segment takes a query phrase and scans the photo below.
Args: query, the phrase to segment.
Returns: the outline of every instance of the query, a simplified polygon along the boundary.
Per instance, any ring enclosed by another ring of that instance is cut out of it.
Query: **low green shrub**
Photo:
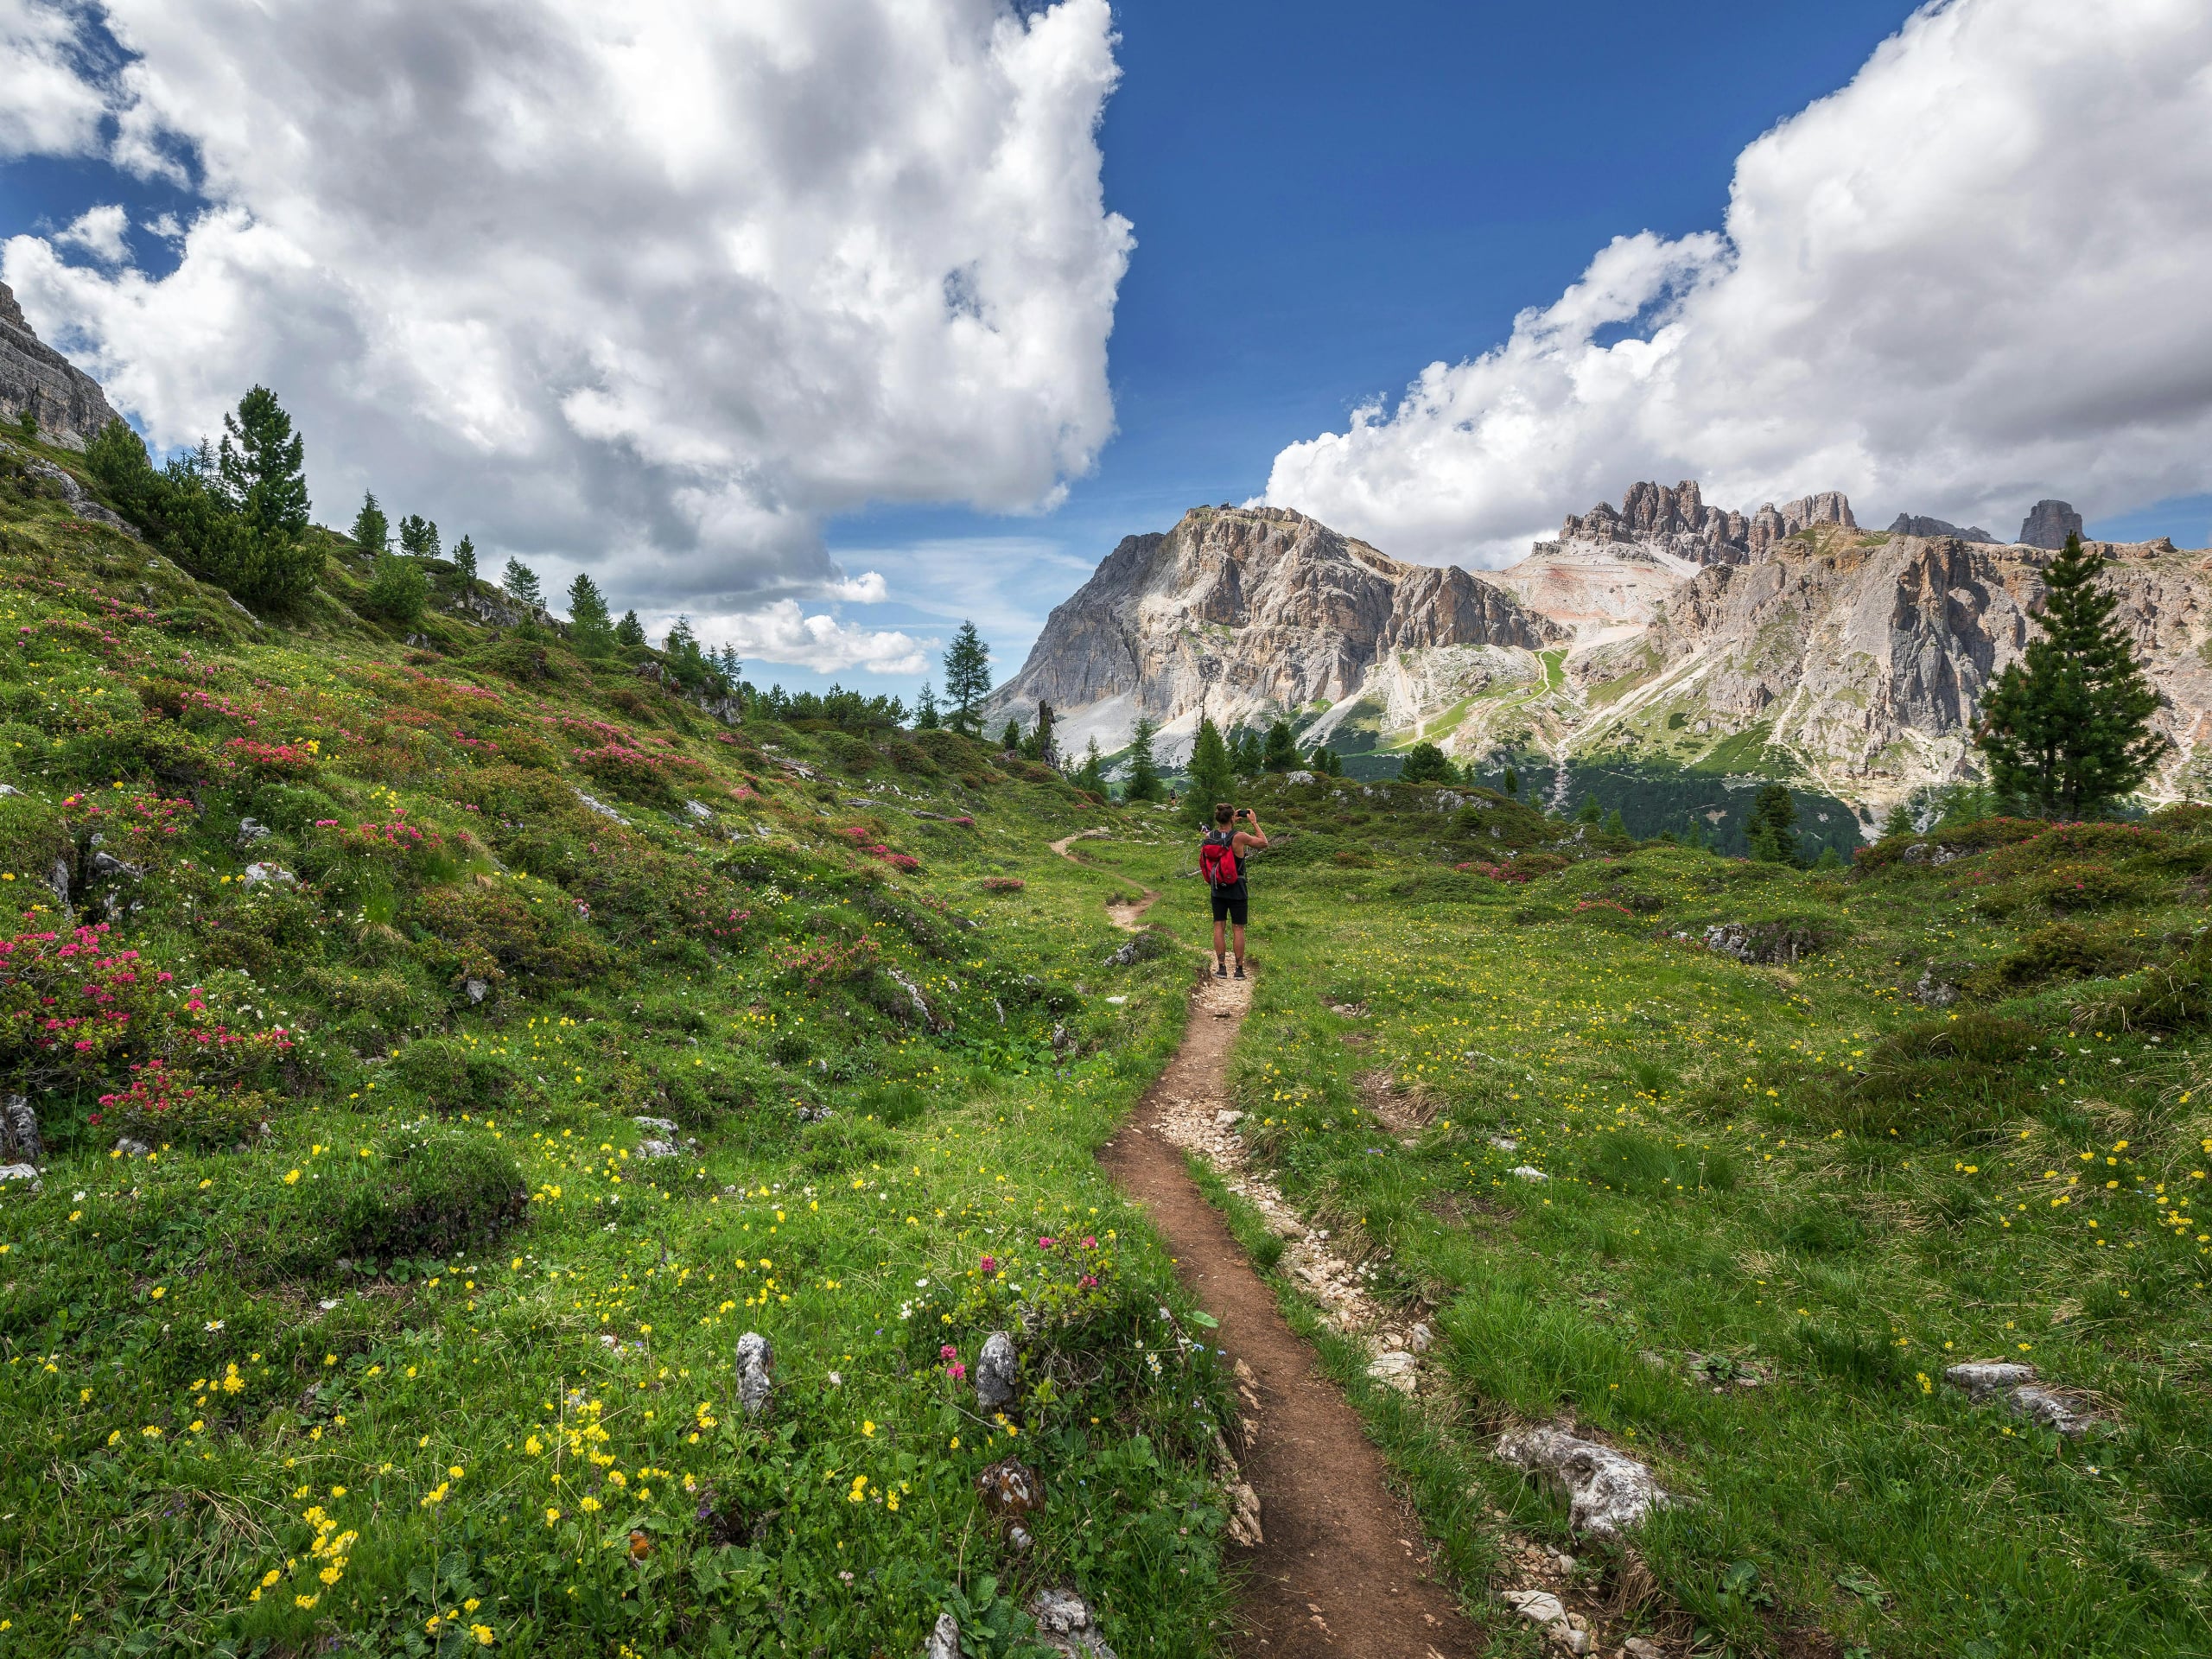
[[[423,1038],[406,1045],[391,1064],[390,1073],[396,1082],[418,1094],[427,1106],[442,1112],[477,1109],[505,1103],[516,1080],[512,1068],[503,1058],[449,1038]]]

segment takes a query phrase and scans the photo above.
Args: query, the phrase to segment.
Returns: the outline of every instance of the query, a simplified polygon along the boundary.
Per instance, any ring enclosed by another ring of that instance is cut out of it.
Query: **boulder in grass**
[[[1003,1410],[1013,1403],[1019,1389],[1018,1356],[1011,1335],[1005,1332],[995,1332],[986,1339],[975,1370],[975,1384],[979,1409],[988,1414]]]
[[[1069,1590],[1046,1589],[1039,1592],[1029,1602],[1027,1611],[1037,1624],[1039,1639],[1047,1647],[1071,1659],[1117,1659],[1113,1649],[1104,1642],[1090,1609],[1080,1596]]]
[[[772,1371],[773,1356],[770,1340],[757,1332],[747,1331],[739,1339],[736,1352],[739,1398],[747,1417],[758,1417],[766,1408],[773,1391]]]
[[[924,1649],[924,1659],[963,1659],[959,1627],[957,1619],[949,1612],[940,1612]]]
[[[1580,1439],[1564,1429],[1548,1426],[1508,1432],[1499,1441],[1496,1455],[1561,1492],[1570,1502],[1569,1524],[1576,1532],[1613,1537],[1635,1528],[1655,1508],[1667,1506],[1674,1500],[1659,1487],[1649,1467],[1607,1446]]]

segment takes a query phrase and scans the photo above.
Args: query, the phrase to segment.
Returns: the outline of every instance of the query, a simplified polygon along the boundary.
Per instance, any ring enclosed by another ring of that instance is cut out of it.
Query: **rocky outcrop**
[[[2056,550],[2063,548],[2069,537],[2082,535],[2084,528],[2083,517],[2067,502],[2048,499],[2037,501],[2024,518],[2018,541],[2024,545]]]
[[[1533,613],[1499,585],[1456,568],[1408,565],[1289,509],[1196,508],[1169,531],[1125,537],[1077,594],[1053,612],[1022,670],[991,701],[986,721],[1032,718],[1040,700],[1054,706],[1064,746],[1077,749],[1093,735],[1106,750],[1120,747],[1140,715],[1163,728],[1163,754],[1180,753],[1202,714],[1226,728],[1346,698],[1395,652],[1488,645],[1530,650],[1566,639],[1567,629]]]
[[[1994,543],[1997,538],[1988,531],[1977,526],[1961,527],[1931,517],[1900,513],[1887,528],[1890,534],[1908,536],[1923,538],[1949,537],[1974,543]]]
[[[68,361],[61,353],[37,338],[8,286],[0,282],[0,419],[15,423],[27,409],[35,415],[42,439],[79,450],[116,416],[98,383]]]
[[[1857,528],[1847,498],[1840,492],[1821,492],[1777,506],[1768,502],[1751,513],[1724,511],[1704,505],[1699,483],[1686,480],[1672,488],[1643,480],[1630,486],[1619,512],[1603,502],[1586,514],[1567,516],[1556,543],[1537,543],[1531,557],[1543,557],[1548,549],[1564,550],[1585,543],[1608,546],[1622,543],[1698,564],[1751,563],[1766,556],[1777,543],[1815,524],[1831,524],[1845,528]]]

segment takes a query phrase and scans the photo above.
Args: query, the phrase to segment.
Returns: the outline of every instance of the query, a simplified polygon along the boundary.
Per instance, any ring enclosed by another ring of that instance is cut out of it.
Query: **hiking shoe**
[[[1242,980],[1245,978],[1243,964],[1240,963],[1236,965],[1233,977],[1237,980]]]
[[[1224,961],[1217,959],[1216,971],[1216,976],[1219,977],[1229,977],[1228,969]]]

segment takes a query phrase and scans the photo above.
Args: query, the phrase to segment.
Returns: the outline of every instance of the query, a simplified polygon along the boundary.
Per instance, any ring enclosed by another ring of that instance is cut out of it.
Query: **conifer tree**
[[[1271,724],[1266,735],[1262,760],[1262,768],[1268,772],[1283,773],[1297,768],[1298,757],[1291,728],[1286,721],[1279,718]]]
[[[571,583],[569,594],[571,642],[581,654],[589,657],[602,655],[611,648],[615,639],[612,618],[603,595],[588,573],[579,572]]]
[[[1617,836],[1625,838],[1630,835],[1621,810],[1616,807],[1606,815],[1603,823],[1603,832],[1610,836]]]
[[[963,621],[943,658],[946,681],[945,696],[950,706],[947,725],[965,735],[976,736],[979,729],[981,707],[992,688],[988,649],[971,621]]]
[[[1989,762],[1992,788],[1999,798],[2018,798],[2043,815],[2076,818],[2107,809],[2140,784],[2172,746],[2150,722],[2160,702],[2126,632],[2113,620],[2118,600],[2096,582],[2098,565],[2075,533],[2044,573],[2046,596],[2040,638],[2029,644],[2023,660],[2008,666],[1984,702],[1975,732],[1975,742]]]
[[[1233,769],[1239,777],[1255,778],[1264,770],[1263,737],[1256,728],[1248,726],[1239,726],[1231,741],[1231,761]]]
[[[918,731],[939,729],[941,719],[937,696],[931,683],[925,679],[918,696],[912,728]]]
[[[1020,753],[1022,744],[1022,739],[1018,721],[1009,717],[1001,734],[1000,747],[1002,751],[1010,753]]]
[[[1141,716],[1135,726],[1128,753],[1124,799],[1132,802],[1148,802],[1160,799],[1166,791],[1154,752],[1154,740],[1158,728],[1148,716]]]
[[[1593,795],[1586,794],[1574,820],[1579,824],[1597,825],[1602,823],[1603,810]]]
[[[391,539],[390,524],[372,492],[367,492],[353,527],[353,539],[365,552],[380,556],[388,550]]]
[[[461,583],[472,587],[478,579],[478,566],[476,552],[471,537],[465,533],[453,550],[452,560]]]
[[[1502,780],[1504,793],[1510,798],[1517,799],[1521,781],[1517,771],[1510,765],[1503,771]]]
[[[236,521],[231,527],[202,521],[194,535],[200,565],[215,580],[238,595],[281,606],[296,603],[313,590],[322,571],[323,554],[308,538],[310,504],[304,476],[303,442],[272,391],[257,385],[241,399],[236,412],[226,413],[220,449],[211,452],[205,440],[188,470],[209,493],[207,502],[225,504]]]
[[[1879,840],[1916,834],[1916,824],[1908,803],[1901,801],[1892,806],[1883,820],[1878,833]]]
[[[1235,779],[1228,748],[1212,719],[1203,715],[1194,740],[1189,768],[1190,784],[1185,803],[1198,823],[1211,825],[1214,804],[1230,800]]]
[[[1751,857],[1759,862],[1794,864],[1801,861],[1796,825],[1796,808],[1789,788],[1777,782],[1762,787],[1756,797],[1745,829]]]
[[[411,512],[402,519],[398,531],[401,550],[407,555],[416,558],[435,559],[441,556],[441,543],[435,523]]]
[[[511,556],[502,573],[501,586],[508,596],[518,603],[531,607],[541,607],[543,601],[538,578],[534,571]]]
[[[1401,781],[1411,784],[1449,783],[1455,780],[1455,771],[1450,760],[1436,744],[1425,741],[1413,745],[1404,755],[1399,776]]]
[[[626,647],[642,647],[645,643],[645,634],[636,612],[632,609],[626,612],[616,628],[616,637],[619,643]]]
[[[410,627],[421,620],[429,593],[429,577],[419,561],[386,550],[378,556],[375,571],[365,598],[367,607],[398,625]]]
[[[1071,779],[1077,787],[1101,796],[1108,793],[1108,785],[1104,772],[1103,760],[1095,736],[1089,740],[1083,760]]]

